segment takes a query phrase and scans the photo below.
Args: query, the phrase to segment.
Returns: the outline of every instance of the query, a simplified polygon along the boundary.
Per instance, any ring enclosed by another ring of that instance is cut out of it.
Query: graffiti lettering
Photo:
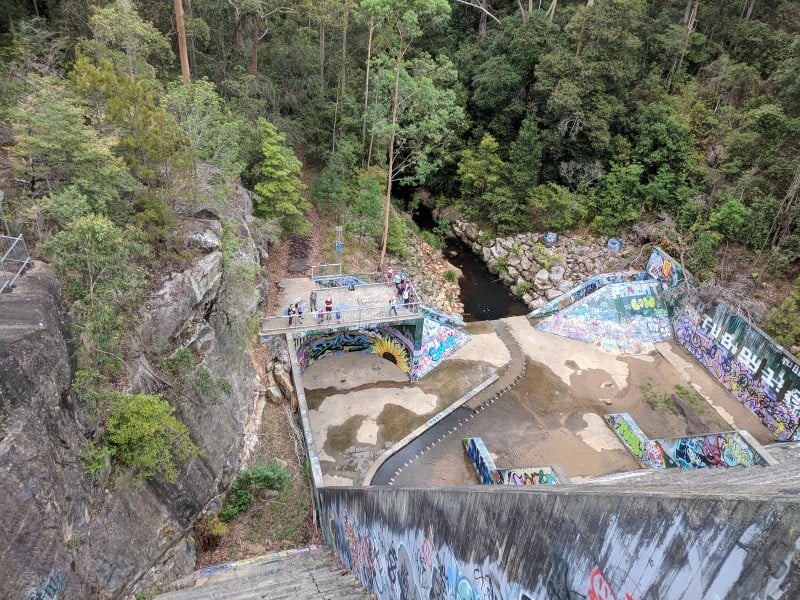
[[[50,575],[44,584],[28,594],[27,600],[45,600],[55,598],[59,592],[65,590],[66,577],[64,571],[56,571]]]

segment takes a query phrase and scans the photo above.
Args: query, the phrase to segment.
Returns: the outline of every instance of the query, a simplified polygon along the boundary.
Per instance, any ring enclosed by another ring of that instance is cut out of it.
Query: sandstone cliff
[[[236,214],[228,216],[238,242],[236,250],[223,252],[220,245],[221,225],[212,213],[183,221],[185,244],[196,248],[197,257],[187,269],[164,276],[155,293],[147,297],[129,333],[133,356],[128,363],[128,392],[160,392],[166,384],[155,366],[178,348],[189,348],[213,381],[226,381],[224,392],[208,395],[175,394],[176,413],[189,427],[193,441],[201,448],[203,455],[182,466],[182,475],[174,486],[151,481],[139,488],[128,471],[117,471],[97,483],[88,478],[78,454],[93,433],[87,407],[75,405],[68,394],[74,369],[70,357],[67,317],[54,278],[46,266],[38,265],[23,276],[12,292],[0,295],[0,464],[3,470],[0,521],[4,542],[0,546],[0,598],[122,598],[188,572],[194,568],[194,546],[189,531],[202,509],[215,506],[252,446],[261,408],[254,369],[247,349],[248,325],[262,300],[254,268],[261,257],[248,229],[249,200],[240,196]]]

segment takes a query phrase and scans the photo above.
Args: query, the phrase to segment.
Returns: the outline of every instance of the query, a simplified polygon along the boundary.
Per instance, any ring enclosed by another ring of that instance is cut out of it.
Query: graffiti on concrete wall
[[[653,342],[661,341],[672,338],[672,329],[667,309],[659,295],[661,284],[654,280],[611,283],[554,315],[536,324],[537,329],[565,337],[598,344],[610,350],[619,350],[631,353],[650,352]]]
[[[442,361],[464,345],[471,338],[468,334],[449,324],[441,322],[433,318],[425,317],[420,351],[415,354],[414,375],[414,380],[421,378],[435,368]]]
[[[55,571],[49,575],[43,584],[31,591],[25,596],[26,600],[49,600],[57,597],[61,591],[65,590],[66,584],[66,574],[62,571]]]
[[[349,331],[339,331],[309,336],[297,347],[297,357],[301,370],[329,355],[350,352],[363,352],[376,354],[395,364],[406,374],[411,374],[413,351],[413,342],[399,332],[394,332],[389,328],[367,330]]]
[[[557,582],[549,581],[536,590],[528,590],[506,575],[505,566],[488,557],[473,562],[458,559],[447,544],[433,539],[417,528],[409,528],[397,533],[381,517],[363,521],[337,502],[326,497],[322,489],[323,533],[327,543],[347,568],[357,577],[367,590],[381,600],[528,600],[558,597],[571,598],[586,597],[596,600],[633,600],[629,594],[617,594],[599,567],[577,568]]]
[[[558,477],[553,471],[551,467],[533,467],[529,468],[514,468],[506,469],[498,468],[492,473],[494,485],[554,485],[559,483]]]
[[[594,293],[600,289],[610,284],[631,281],[646,281],[650,276],[645,272],[638,273],[620,272],[613,273],[601,274],[590,277],[577,286],[537,309],[529,313],[528,317],[533,318],[538,318],[551,315],[570,306],[576,302]]]
[[[743,466],[748,467],[767,464],[765,460],[746,442],[738,432],[725,432],[709,435],[670,439],[660,439],[655,441],[662,452],[666,466],[687,469]]]
[[[644,468],[658,469],[665,468],[664,460],[660,450],[642,431],[628,413],[612,413],[604,416],[606,420],[625,445]]]
[[[800,421],[800,364],[765,334],[742,318],[732,314],[725,306],[719,305],[713,310],[695,317],[685,314],[679,317],[675,325],[675,338],[736,397],[763,421],[765,426],[781,441],[800,439],[798,428]]]
[[[650,256],[647,263],[646,270],[650,277],[657,280],[668,287],[674,287],[683,280],[686,276],[680,265],[672,258],[658,247],[652,249]]]
[[[497,468],[481,437],[472,438],[464,438],[462,442],[469,458],[475,468],[481,483],[487,485],[554,485],[560,483],[558,477],[551,467],[501,468]]]
[[[481,438],[464,438],[463,444],[471,462],[476,469],[480,481],[484,484],[491,485],[495,482],[493,474],[496,470],[496,466],[483,441]]]
[[[658,469],[670,468],[693,469],[743,466],[748,467],[767,464],[763,457],[736,431],[669,439],[660,439],[650,440],[643,432],[628,413],[613,413],[605,416],[607,421],[629,450],[645,468]]]

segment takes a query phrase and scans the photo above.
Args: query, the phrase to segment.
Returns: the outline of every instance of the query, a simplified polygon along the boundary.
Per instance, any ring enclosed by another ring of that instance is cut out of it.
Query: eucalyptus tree
[[[387,154],[387,180],[384,210],[384,223],[379,266],[383,263],[388,237],[392,187],[393,182],[401,178],[410,183],[422,180],[432,169],[435,163],[430,161],[433,149],[444,141],[452,130],[451,124],[461,118],[461,113],[452,90],[443,86],[451,83],[456,73],[450,61],[441,57],[437,61],[424,56],[409,60],[409,52],[415,41],[423,35],[422,23],[434,26],[445,21],[450,15],[450,6],[446,0],[361,0],[361,10],[372,19],[383,22],[387,48],[376,62],[373,120],[373,136],[385,143]]]

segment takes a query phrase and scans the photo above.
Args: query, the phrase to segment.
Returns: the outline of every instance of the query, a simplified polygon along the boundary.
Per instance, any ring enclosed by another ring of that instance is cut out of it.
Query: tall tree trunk
[[[481,10],[479,23],[478,36],[479,39],[484,39],[486,35],[487,31],[487,22],[488,0],[481,0]]]
[[[182,0],[174,0],[174,6],[178,38],[178,42],[180,61],[181,66],[182,80],[184,84],[189,84],[191,79],[187,49],[184,16]]]
[[[190,72],[197,72],[196,57],[195,36],[193,35],[188,38],[187,42],[188,46],[188,53]],[[187,8],[186,12],[190,18],[193,16],[193,9],[192,0],[187,0]]]
[[[551,3],[545,15],[549,18],[549,22],[553,23],[554,16],[557,6],[558,0],[551,0]]]
[[[679,56],[674,61],[667,80],[667,90],[672,91],[673,78],[674,74],[681,68],[684,58],[688,51],[688,46],[693,32],[696,26],[697,14],[699,4],[699,0],[689,0],[690,3],[693,2],[692,8],[688,15],[688,20],[685,21],[686,29],[686,33]],[[683,18],[687,18],[686,13]]]
[[[366,72],[364,92],[364,107],[362,121],[362,157],[363,155],[363,149],[366,143],[366,135],[369,93],[370,73],[371,58],[373,35],[375,27],[374,21],[371,17],[368,32],[368,42],[367,55],[365,67]],[[369,162],[365,166],[369,167]]]
[[[775,226],[771,241],[772,246],[777,245],[781,238],[790,232],[792,225],[797,221],[793,206],[800,192],[800,160],[796,165],[792,181],[779,209],[775,219]]]
[[[378,265],[378,271],[381,271],[386,252],[391,208],[391,196],[393,179],[394,175],[393,171],[394,165],[394,148],[399,98],[399,85],[400,73],[402,62],[402,55],[398,55],[395,70],[395,75],[394,88],[392,100],[392,107],[391,122],[392,128],[389,142],[388,153],[388,169],[386,199],[384,209],[384,219],[381,252]]]
[[[259,29],[258,16],[254,14],[252,23],[251,46],[251,50],[249,72],[252,75],[257,75],[258,71],[258,57]]]
[[[753,12],[757,3],[757,0],[746,0],[745,6],[744,6],[742,15],[742,19],[747,22],[751,20]]]
[[[319,28],[319,46],[320,80],[320,98],[324,97],[325,86],[324,83],[324,73],[325,51],[325,25],[321,21]]]

